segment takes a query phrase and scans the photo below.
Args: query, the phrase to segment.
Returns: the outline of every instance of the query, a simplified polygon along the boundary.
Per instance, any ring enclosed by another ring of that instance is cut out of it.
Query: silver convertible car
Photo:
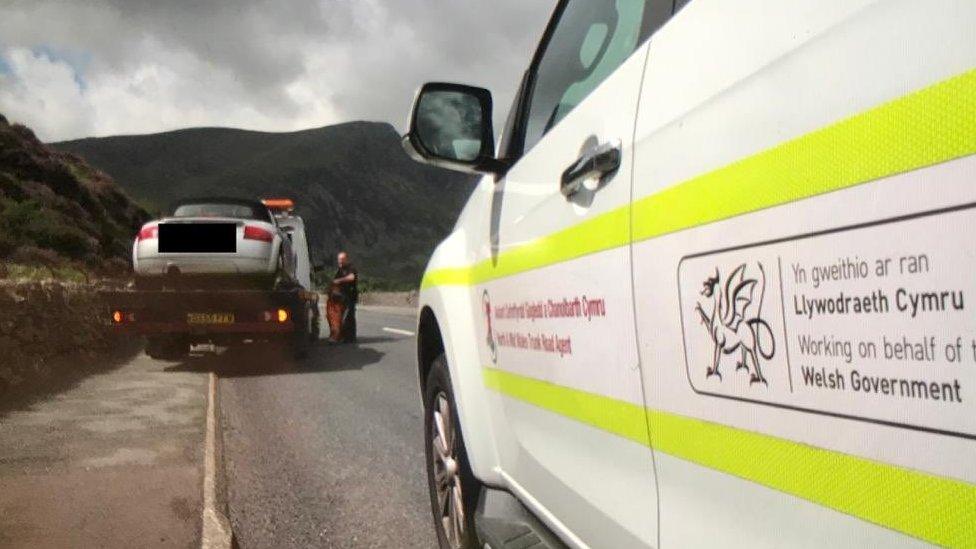
[[[280,226],[272,209],[290,209],[292,201],[279,199],[263,201],[229,198],[196,198],[178,202],[168,217],[146,223],[139,232],[133,245],[133,264],[137,287],[149,289],[215,284],[221,287],[243,285],[268,288],[295,279],[295,259],[287,229]]]

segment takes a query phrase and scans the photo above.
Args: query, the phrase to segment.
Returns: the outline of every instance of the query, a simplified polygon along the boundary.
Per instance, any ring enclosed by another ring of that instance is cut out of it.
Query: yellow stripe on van
[[[619,247],[629,242],[629,208],[621,207],[547,236],[522,245],[499,255],[496,261],[486,260],[469,267],[439,269],[425,273],[420,288],[449,285],[475,285],[494,279],[512,275],[583,256],[596,252]]]
[[[528,402],[548,410],[625,438],[646,446],[650,446],[645,420],[645,412],[643,407],[597,394],[574,390],[545,381],[513,374],[500,369],[486,368],[483,371],[483,381],[485,386],[511,397]]]
[[[775,147],[704,174],[591,219],[504,252],[497,257],[468,266],[433,270],[425,273],[420,287],[478,284],[674,232],[951,160],[976,153],[976,70],[971,70]],[[633,212],[633,236],[629,234],[627,219],[631,207]]]
[[[847,119],[637,201],[634,205],[634,240],[638,241],[841,189],[976,153],[976,69]]]
[[[776,437],[643,407],[630,403],[491,368],[483,368],[484,384],[495,391],[682,459],[772,488],[935,544],[954,547],[974,547],[976,543],[976,485],[820,448]],[[646,435],[649,426],[653,441]]]

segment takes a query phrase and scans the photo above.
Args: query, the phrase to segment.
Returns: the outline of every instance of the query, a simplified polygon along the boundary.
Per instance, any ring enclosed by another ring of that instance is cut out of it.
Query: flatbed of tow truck
[[[287,199],[265,199],[264,203],[275,217],[276,223],[286,231],[295,254],[296,267],[295,278],[270,289],[240,287],[244,280],[233,276],[192,276],[180,275],[162,280],[160,289],[133,288],[105,291],[101,294],[113,331],[147,337],[146,353],[155,358],[177,360],[187,355],[191,345],[202,343],[229,345],[264,340],[289,344],[297,357],[305,356],[309,345],[319,336],[319,321],[318,294],[311,290],[311,267],[303,220],[292,214],[293,202]]]
[[[309,343],[318,337],[318,294],[301,288],[272,290],[205,290],[187,289],[165,290],[118,290],[102,292],[103,301],[107,305],[113,331],[148,337],[147,353],[157,358],[169,359],[180,358],[186,354],[190,345],[204,343],[231,345],[250,340],[264,340],[284,342],[292,346],[296,355],[303,355]]]

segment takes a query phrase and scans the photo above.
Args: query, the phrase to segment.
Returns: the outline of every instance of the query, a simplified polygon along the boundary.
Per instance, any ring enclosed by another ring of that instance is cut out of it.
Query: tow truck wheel
[[[147,342],[145,351],[147,355],[154,359],[172,361],[183,359],[189,354],[189,343],[183,338],[171,336],[152,336],[147,338]]]
[[[424,402],[426,463],[430,499],[439,545],[443,549],[466,549],[479,547],[474,522],[474,513],[482,486],[471,471],[458,419],[454,397],[445,355],[441,354],[434,361],[425,383]]]
[[[309,336],[310,341],[313,343],[320,339],[321,335],[321,318],[318,302],[314,302],[310,307],[312,315]]]
[[[292,335],[292,350],[293,356],[297,359],[303,359],[307,357],[312,342],[313,324],[313,314],[310,306],[306,305],[303,309],[301,318],[295,318],[295,331]]]

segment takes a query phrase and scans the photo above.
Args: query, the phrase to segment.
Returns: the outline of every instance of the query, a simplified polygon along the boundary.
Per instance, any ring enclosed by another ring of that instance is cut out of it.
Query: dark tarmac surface
[[[359,344],[334,346],[319,341],[305,361],[296,362],[269,345],[248,345],[215,353],[202,349],[180,362],[153,361],[136,348],[114,363],[81,372],[67,381],[37,390],[0,408],[0,547],[199,547],[206,394],[209,371],[218,374],[230,516],[239,547],[435,547],[435,541],[426,485],[421,404],[415,369],[414,337],[414,314],[411,310],[375,307],[359,310]]]
[[[220,377],[221,404],[231,521],[240,547],[436,547],[425,478],[421,403],[415,369],[415,346],[413,337],[383,330],[387,328],[414,331],[413,311],[359,309],[359,344],[329,347],[323,340],[301,364],[255,352],[235,352],[208,359]]]

